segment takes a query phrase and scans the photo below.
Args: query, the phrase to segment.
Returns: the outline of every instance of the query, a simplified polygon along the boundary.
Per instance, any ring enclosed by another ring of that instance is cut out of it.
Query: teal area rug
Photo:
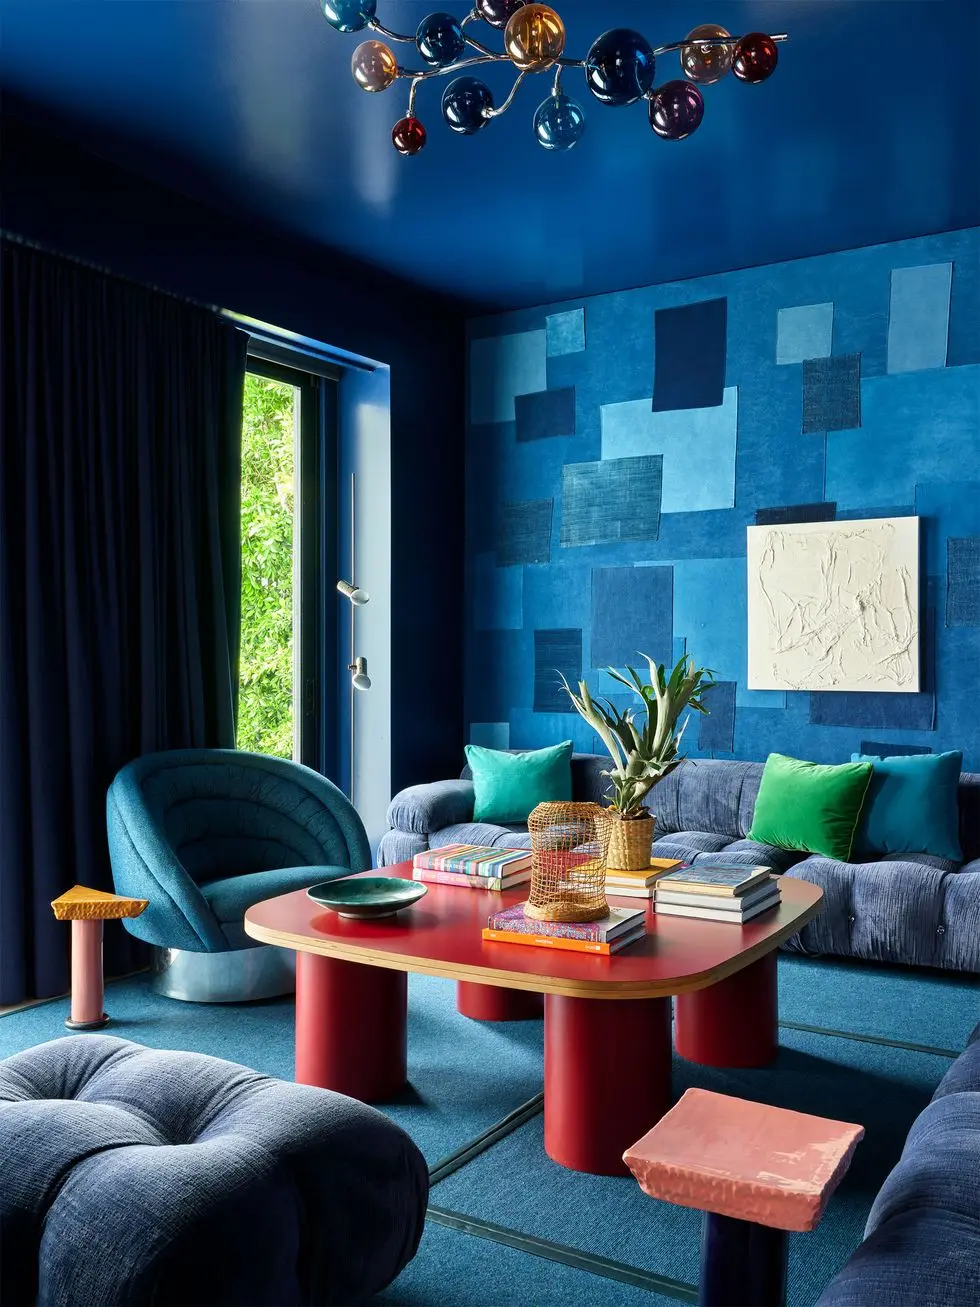
[[[447,1167],[431,1192],[432,1214],[417,1258],[379,1300],[388,1307],[516,1307],[663,1307],[670,1302],[695,1300],[700,1219],[697,1213],[647,1199],[631,1179],[582,1176],[557,1167],[543,1152],[543,1123],[532,1102],[517,1128],[485,1138],[457,1170]],[[717,1071],[674,1059],[674,1093],[695,1085],[864,1124],[867,1135],[816,1233],[791,1237],[789,1307],[809,1307],[860,1240],[871,1201],[900,1153],[907,1130],[949,1065],[949,1058],[921,1048],[959,1050],[980,1018],[978,979],[787,956],[780,957],[781,1050],[775,1065],[762,1071]],[[414,1137],[431,1165],[449,1157],[539,1094],[542,1078],[542,1023],[489,1025],[471,1022],[455,1013],[455,987],[447,981],[410,976],[409,1090],[382,1108]],[[143,976],[110,984],[106,993],[112,1033],[152,1046],[204,1051],[288,1079],[293,1073],[292,1000],[237,1006],[182,1004],[154,996]],[[0,1057],[65,1033],[66,1000],[54,1001],[0,1017]]]

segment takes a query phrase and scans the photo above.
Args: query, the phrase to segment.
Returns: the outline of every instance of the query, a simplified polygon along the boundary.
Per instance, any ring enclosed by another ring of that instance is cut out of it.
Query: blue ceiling
[[[550,85],[549,74],[527,80],[510,111],[471,139],[453,135],[440,120],[438,83],[421,86],[416,110],[429,128],[429,144],[417,158],[400,158],[390,146],[390,126],[405,112],[406,82],[380,95],[364,94],[350,78],[350,56],[360,37],[340,35],[326,24],[313,0],[1,0],[0,78],[5,89],[82,145],[180,192],[367,260],[385,270],[483,307],[516,307],[885,241],[980,223],[980,83],[971,57],[980,43],[980,3],[966,0],[678,0],[667,6],[631,0],[557,0],[568,29],[567,52],[580,57],[600,30],[619,25],[637,27],[656,45],[680,38],[699,22],[718,22],[732,31],[789,31],[775,76],[758,87],[727,80],[705,88],[706,115],[698,133],[684,143],[665,143],[650,132],[643,105],[611,109],[592,101],[572,69],[564,76],[588,112],[587,134],[569,154],[545,153],[532,138],[531,115]],[[412,31],[433,3],[379,0],[378,17],[395,30]],[[658,63],[657,83],[678,75],[675,55]],[[503,68],[487,74],[500,100],[508,82]],[[416,67],[410,47],[397,47],[401,62]],[[465,14],[467,5],[441,0],[441,7]],[[501,36],[480,25],[488,45]]]

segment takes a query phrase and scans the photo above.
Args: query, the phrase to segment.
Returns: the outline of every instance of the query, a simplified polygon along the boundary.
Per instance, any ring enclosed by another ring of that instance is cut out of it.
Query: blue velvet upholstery
[[[92,1035],[54,1040],[0,1062],[0,1155],[3,1159],[0,1301],[13,1307],[105,1307],[130,1304],[274,1305],[359,1303],[388,1284],[415,1254],[422,1232],[428,1189],[427,1165],[417,1147],[398,1126],[369,1106],[329,1091],[277,1081],[238,1065],[196,1053],[151,1050],[117,1038]]]
[[[869,1215],[864,1240],[821,1296],[816,1307],[974,1307],[980,1300],[980,1025],[967,1048],[948,1071],[929,1104],[913,1124],[900,1160],[881,1188]]]
[[[813,955],[828,954],[980,973],[980,774],[962,774],[958,791],[961,845],[968,862],[962,865],[927,855],[904,855],[851,863],[780,849],[747,839],[763,769],[761,763],[702,759],[685,762],[652,790],[647,803],[656,819],[653,851],[657,856],[681,858],[694,864],[729,863],[770,866],[778,872],[818,883],[826,894],[822,912],[784,947]],[[472,795],[465,769],[462,780],[413,787],[396,796],[388,811],[390,829],[380,843],[381,866],[402,860],[425,848],[463,842],[493,846],[528,846],[526,827],[475,823],[472,819]],[[576,754],[572,759],[573,799],[601,801],[609,783],[601,772],[610,765],[603,756]]]
[[[107,823],[114,885],[118,893],[150,900],[142,916],[123,921],[130,933],[156,945],[199,952],[218,952],[255,945],[242,929],[244,910],[261,899],[371,867],[371,853],[364,827],[350,802],[330,781],[308,768],[286,760],[232,750],[200,749],[147,754],[124,767],[113,780],[107,796]]]

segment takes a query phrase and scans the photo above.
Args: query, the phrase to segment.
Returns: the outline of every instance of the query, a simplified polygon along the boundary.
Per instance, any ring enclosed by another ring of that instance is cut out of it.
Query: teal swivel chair
[[[115,892],[149,900],[145,913],[122,923],[129,932],[156,947],[154,988],[171,997],[195,1001],[243,1001],[289,992],[294,982],[294,954],[259,944],[243,932],[244,911],[258,901],[371,867],[371,853],[364,826],[350,801],[327,779],[303,765],[274,757],[225,749],[160,751],[139,758],[120,769],[107,794],[107,827]]]

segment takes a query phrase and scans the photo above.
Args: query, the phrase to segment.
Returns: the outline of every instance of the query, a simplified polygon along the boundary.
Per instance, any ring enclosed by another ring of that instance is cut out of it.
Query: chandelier
[[[595,40],[583,60],[565,56],[565,27],[557,12],[548,5],[517,0],[476,0],[471,11],[461,20],[446,12],[434,12],[423,18],[413,36],[388,30],[376,17],[377,0],[319,0],[325,19],[338,31],[348,33],[370,30],[392,42],[412,44],[427,68],[401,68],[390,45],[379,39],[366,39],[353,50],[352,77],[364,91],[380,92],[402,79],[409,82],[407,113],[393,126],[392,143],[400,155],[417,155],[427,141],[427,130],[414,112],[418,85],[433,78],[457,74],[444,89],[441,102],[442,117],[449,128],[460,135],[473,135],[507,110],[526,76],[555,69],[549,96],[536,109],[532,123],[537,141],[546,150],[568,150],[583,136],[586,119],[583,107],[563,90],[561,77],[566,69],[583,69],[588,92],[603,105],[622,106],[646,99],[651,129],[664,140],[681,140],[691,135],[701,123],[705,106],[700,87],[719,81],[730,72],[743,83],[758,84],[772,75],[778,60],[778,43],[788,39],[786,34],[751,33],[737,38],[715,23],[698,26],[681,41],[654,48],[640,33],[626,28],[610,29]],[[504,62],[518,70],[510,93],[498,106],[488,85],[469,70],[482,65]],[[677,51],[683,76],[654,87],[656,59]],[[467,29],[480,22],[503,32],[504,51],[491,49]]]

